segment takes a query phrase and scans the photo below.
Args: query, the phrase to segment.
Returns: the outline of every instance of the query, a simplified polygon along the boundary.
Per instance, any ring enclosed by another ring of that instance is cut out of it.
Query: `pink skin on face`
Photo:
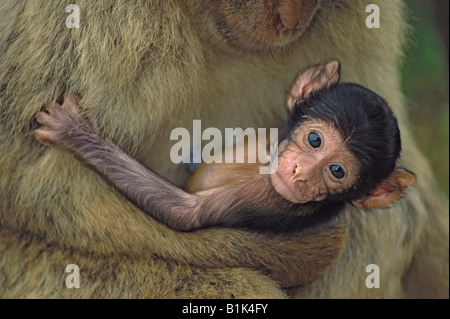
[[[342,139],[338,131],[330,125],[322,122],[314,121],[309,121],[301,125],[294,133],[291,140],[286,140],[280,143],[279,150],[278,168],[277,172],[271,175],[272,184],[277,192],[288,200],[297,203],[303,203],[311,201],[318,201],[322,200],[329,194],[334,194],[342,192],[353,184],[357,177],[358,171],[358,166],[355,158],[344,144]],[[316,133],[321,138],[321,143],[319,147],[315,148],[311,146],[307,136],[312,132]],[[330,172],[330,165],[339,165],[343,170],[345,174],[343,178],[337,178]]]

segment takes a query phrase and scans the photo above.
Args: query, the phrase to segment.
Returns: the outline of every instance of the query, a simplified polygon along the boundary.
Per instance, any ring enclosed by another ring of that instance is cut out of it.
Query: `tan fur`
[[[365,29],[365,3],[351,0],[324,1],[299,40],[271,49],[225,42],[215,30],[213,2],[201,0],[122,0],[76,1],[81,10],[81,29],[65,28],[65,0],[35,1],[2,0],[0,4],[0,271],[0,297],[285,297],[284,288],[289,288],[288,295],[297,297],[448,297],[448,201],[442,198],[436,187],[426,160],[418,151],[407,127],[397,70],[405,28],[405,11],[400,1],[378,0],[381,13],[381,29]],[[350,208],[342,219],[291,238],[275,238],[234,230],[217,228],[190,233],[177,233],[147,217],[96,175],[63,151],[44,147],[33,140],[34,118],[46,102],[69,92],[79,95],[81,106],[93,114],[102,132],[147,166],[181,186],[190,175],[184,168],[169,162],[170,132],[175,127],[191,127],[193,118],[202,118],[202,127],[276,127],[284,115],[283,102],[286,91],[298,70],[337,57],[344,67],[343,81],[353,81],[369,87],[390,101],[401,120],[404,150],[401,165],[416,172],[418,183],[399,204],[388,210],[365,212]],[[65,289],[65,269],[68,263],[79,264],[81,271],[81,289]],[[379,264],[381,273],[381,289],[365,288],[365,266],[370,263]],[[318,279],[327,266],[322,261],[337,258],[348,232],[348,240],[338,261]]]

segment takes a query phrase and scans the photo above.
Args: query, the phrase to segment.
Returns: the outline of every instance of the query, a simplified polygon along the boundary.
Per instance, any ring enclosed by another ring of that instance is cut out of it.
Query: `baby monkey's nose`
[[[296,164],[294,169],[293,172],[293,179],[296,181],[306,181],[308,180],[308,176],[307,175],[303,169],[304,168],[299,165],[300,164]]]

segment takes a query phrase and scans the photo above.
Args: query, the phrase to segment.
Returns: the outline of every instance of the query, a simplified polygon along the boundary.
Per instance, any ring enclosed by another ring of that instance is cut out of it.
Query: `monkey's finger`
[[[51,135],[51,131],[49,131],[45,129],[36,129],[33,133],[36,140],[40,143],[47,146],[52,146],[53,144]]]
[[[55,101],[51,101],[45,104],[45,109],[50,113],[52,112],[59,107],[61,107],[61,105]]]
[[[77,104],[79,103],[79,98],[75,95],[71,93],[65,93],[64,96],[64,101],[66,101]]]
[[[67,94],[64,94],[64,102],[63,107],[72,113],[78,114],[79,113],[79,109],[78,105],[79,101],[79,98],[73,94],[69,93],[65,93]]]
[[[48,113],[44,112],[39,112],[36,117],[37,122],[40,124],[45,126],[49,126],[54,123],[54,119]]]

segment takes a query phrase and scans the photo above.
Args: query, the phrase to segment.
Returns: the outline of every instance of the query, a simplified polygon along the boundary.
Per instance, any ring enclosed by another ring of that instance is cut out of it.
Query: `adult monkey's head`
[[[201,8],[213,13],[215,27],[227,42],[232,45],[254,49],[261,49],[286,45],[296,39],[306,30],[320,5],[321,0],[216,0],[212,6]]]

